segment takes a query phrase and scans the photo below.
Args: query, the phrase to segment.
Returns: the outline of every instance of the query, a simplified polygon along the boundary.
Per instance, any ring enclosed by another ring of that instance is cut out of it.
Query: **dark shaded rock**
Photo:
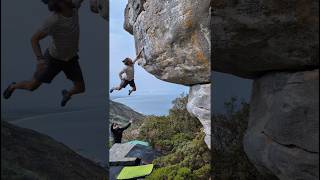
[[[20,128],[3,121],[1,123],[1,179],[30,179],[34,180],[39,179],[73,179],[77,180],[98,179],[107,179],[107,171],[93,162],[79,155],[64,145],[55,141],[51,138],[31,130]]]
[[[217,0],[213,2],[213,16],[212,20],[213,36],[213,45],[214,59],[213,70],[221,72],[228,73],[247,78],[254,78],[270,71],[289,70],[293,70],[297,71],[317,68],[319,65],[319,0],[292,0],[288,1],[278,0],[271,0],[267,1],[261,0],[252,0],[248,1],[242,0],[238,1],[232,0]]]
[[[273,174],[282,179],[319,179],[319,96],[319,70],[292,73],[288,72],[272,73],[254,81],[249,124],[244,141],[245,150],[248,156],[263,174]]]

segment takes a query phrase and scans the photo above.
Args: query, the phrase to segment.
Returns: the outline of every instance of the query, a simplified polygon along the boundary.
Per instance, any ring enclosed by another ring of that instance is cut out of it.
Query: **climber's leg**
[[[129,81],[125,80],[122,80],[119,86],[111,88],[110,90],[110,94],[111,93],[115,90],[119,91],[124,88],[129,84]]]
[[[61,71],[60,66],[50,60],[43,60],[38,62],[35,73],[34,74],[32,80],[19,82],[20,83],[11,83],[7,88],[3,94],[4,98],[6,99],[10,98],[13,93],[16,89],[21,89],[26,90],[33,91],[40,87],[42,83],[50,83],[59,72]]]
[[[6,89],[3,94],[3,96],[5,99],[9,99],[13,93],[16,89],[20,89],[32,91],[36,90],[42,83],[36,80],[37,79],[33,79],[29,81],[24,81],[17,83],[14,82],[9,85]]]
[[[134,80],[131,80],[129,83],[129,84],[132,88],[133,89],[129,90],[129,94],[127,95],[131,95],[131,93],[137,90]]]
[[[61,102],[61,106],[65,106],[67,102],[71,99],[72,96],[77,94],[81,94],[85,92],[85,84],[81,68],[78,61],[78,55],[71,60],[65,63],[62,69],[65,74],[67,78],[73,82],[73,87],[69,90],[64,90],[62,91],[62,95],[63,97]]]

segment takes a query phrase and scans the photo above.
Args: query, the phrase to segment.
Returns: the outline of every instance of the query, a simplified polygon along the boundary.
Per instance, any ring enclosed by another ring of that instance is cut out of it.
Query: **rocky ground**
[[[31,179],[35,180],[39,179],[77,179],[81,180],[94,179],[107,179],[107,171],[91,161],[79,155],[73,151],[71,149],[47,136],[36,132],[32,130],[17,127],[6,122],[2,121],[1,124],[1,179]]]

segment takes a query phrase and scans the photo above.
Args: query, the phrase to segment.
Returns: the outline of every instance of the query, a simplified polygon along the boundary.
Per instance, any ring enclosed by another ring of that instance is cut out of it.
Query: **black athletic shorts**
[[[130,81],[126,80],[122,80],[120,87],[123,88],[127,88],[125,87],[129,84],[131,87],[135,88],[136,86],[134,80],[134,79]]]
[[[46,59],[45,64],[42,68],[37,68],[36,72],[34,74],[34,78],[40,82],[45,83],[51,83],[52,80],[62,71],[63,71],[67,78],[74,82],[83,82],[83,76],[81,68],[78,61],[79,57],[78,56],[72,57],[69,61],[65,61],[53,58],[49,53],[47,50],[45,54]]]

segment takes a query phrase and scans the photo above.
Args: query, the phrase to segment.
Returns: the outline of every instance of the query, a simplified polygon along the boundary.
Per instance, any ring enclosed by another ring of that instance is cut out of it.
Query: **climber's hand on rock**
[[[90,0],[90,10],[94,13],[99,13],[98,7],[98,3],[97,0]]]

